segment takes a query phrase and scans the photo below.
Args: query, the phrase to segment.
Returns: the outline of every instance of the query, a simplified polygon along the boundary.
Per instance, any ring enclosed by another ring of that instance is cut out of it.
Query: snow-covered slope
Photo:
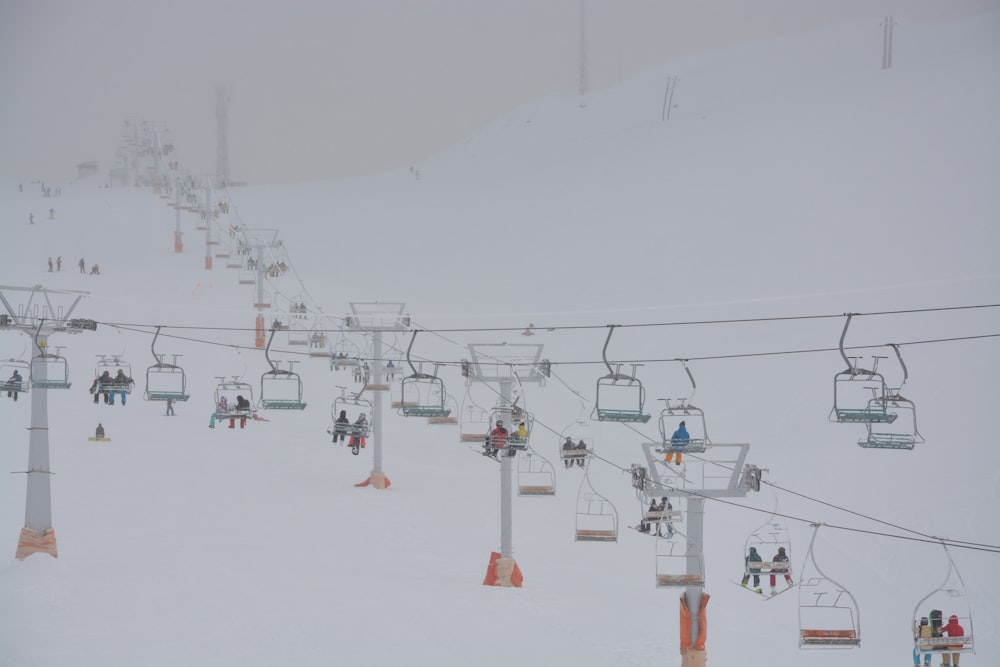
[[[216,376],[242,375],[253,385],[267,368],[262,353],[251,350],[252,292],[218,261],[209,273],[193,216],[184,216],[185,253],[173,253],[174,211],[147,190],[103,189],[87,183],[67,184],[55,200],[7,184],[0,198],[0,284],[89,290],[77,314],[103,323],[95,333],[53,337],[71,363],[72,389],[50,392],[53,512],[60,557],[12,558],[24,516],[25,476],[12,474],[2,488],[0,538],[7,537],[9,559],[0,571],[0,663],[16,665],[260,665],[677,664],[677,592],[655,589],[652,540],[625,528],[640,510],[624,468],[641,460],[639,443],[656,437],[655,419],[639,429],[589,422],[607,324],[648,324],[886,312],[998,303],[1000,140],[999,13],[968,20],[898,26],[895,67],[879,70],[877,20],[673,63],[588,99],[551,97],[520,108],[466,141],[413,168],[365,179],[237,189],[224,195],[233,207],[218,223],[277,229],[292,271],[267,286],[274,303],[307,302],[310,325],[332,326],[353,301],[404,301],[418,329],[416,356],[453,363],[468,356],[467,343],[543,343],[558,378],[523,393],[538,422],[533,446],[552,461],[563,429],[595,438],[600,456],[588,470],[593,485],[616,504],[624,529],[616,545],[572,541],[579,473],[556,466],[557,497],[514,500],[514,549],[526,586],[509,591],[479,585],[499,538],[498,467],[458,443],[458,429],[390,415],[384,425],[385,469],[394,484],[385,492],[354,488],[372,469],[370,450],[357,457],[328,443],[329,405],[349,377],[318,358],[299,363],[309,406],[303,413],[271,413],[245,430],[206,429]],[[677,358],[689,359],[713,441],[751,443],[750,459],[784,490],[751,495],[739,504],[835,525],[906,534],[788,492],[792,491],[922,533],[990,545],[1000,544],[1000,451],[996,448],[997,339],[923,342],[1000,332],[996,308],[858,317],[851,326],[849,345],[902,344],[925,443],[910,453],[861,450],[854,444],[863,428],[828,423],[843,318],[621,328],[608,346],[610,359],[646,361],[638,371],[650,399],[685,395],[690,387]],[[705,516],[710,665],[907,664],[912,608],[945,575],[946,557],[936,545],[831,529],[820,531],[815,554],[824,571],[851,590],[861,607],[863,646],[850,652],[799,652],[795,594],[765,604],[728,583],[741,574],[744,539],[768,514],[711,502]],[[127,407],[93,406],[86,391],[98,354],[124,354],[141,387],[154,325],[168,326],[156,351],[181,354],[192,396],[171,419],[135,395]],[[969,589],[979,650],[962,664],[988,664],[1000,648],[997,553],[952,549]],[[25,470],[29,401],[0,401],[2,470]],[[495,401],[488,387],[467,388],[454,365],[440,371],[458,407]],[[9,331],[0,338],[0,358],[31,355],[29,339]],[[793,558],[804,556],[811,528],[793,521]],[[661,120],[664,85],[678,76],[670,120]],[[79,256],[101,265],[103,276],[78,275]],[[113,442],[85,441],[100,420]],[[819,349],[825,352],[729,358],[734,355]],[[63,272],[46,272],[47,256],[64,258]],[[893,382],[902,375],[891,358],[882,364]],[[299,351],[277,337],[284,360]],[[402,335],[388,341],[397,352],[410,341]],[[538,335],[517,335],[530,321]]]

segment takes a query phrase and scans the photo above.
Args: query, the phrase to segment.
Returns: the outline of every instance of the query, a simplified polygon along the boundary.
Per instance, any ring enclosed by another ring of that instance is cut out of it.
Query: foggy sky
[[[181,162],[196,174],[214,174],[216,149],[215,86],[223,83],[230,89],[230,178],[258,184],[326,179],[406,166],[458,140],[520,103],[552,92],[575,93],[579,85],[579,0],[291,0],[0,0],[0,187],[38,179],[57,184],[73,179],[76,163],[97,159],[103,168],[111,166],[125,119],[133,116],[167,124]],[[846,21],[871,18],[879,40],[878,20],[889,13],[899,20],[933,20],[998,6],[1000,0],[586,0],[588,82],[592,90],[612,85],[628,75],[679,56]],[[905,27],[897,26],[896,39],[905,39]]]

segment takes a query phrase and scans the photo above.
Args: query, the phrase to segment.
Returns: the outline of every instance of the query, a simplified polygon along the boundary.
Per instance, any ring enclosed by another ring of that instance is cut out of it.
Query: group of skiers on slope
[[[344,442],[347,435],[351,436],[347,443],[351,448],[352,454],[358,455],[361,448],[366,447],[366,438],[368,431],[368,425],[366,414],[362,412],[352,424],[348,418],[346,410],[341,410],[335,422],[333,437],[333,442]]]
[[[790,562],[785,547],[779,547],[775,555],[771,559],[769,582],[771,595],[776,594],[776,573],[785,572],[784,577],[788,588],[794,584],[791,577],[787,572],[788,566],[775,565]],[[760,586],[760,575],[761,569],[752,565],[754,563],[762,563],[763,559],[755,547],[749,547],[749,553],[745,559],[745,572],[740,585],[746,587],[751,576],[753,577],[754,590],[758,593],[762,593]]]
[[[134,380],[130,377],[126,375],[122,369],[118,369],[116,375],[112,378],[109,371],[105,370],[101,375],[97,377],[89,388],[89,392],[94,396],[93,403],[97,404],[101,395],[103,395],[105,404],[111,405],[115,405],[115,395],[121,395],[121,405],[126,405],[126,398],[131,386],[134,385]]]
[[[582,438],[578,443],[574,444],[571,437],[567,436],[562,446],[562,449],[564,453],[563,458],[564,467],[567,469],[573,467],[574,463],[579,467],[585,467],[586,455],[574,456],[565,454],[565,452],[570,452],[581,451],[586,452],[587,448],[585,443]]]
[[[245,428],[247,416],[250,416],[252,411],[250,402],[241,395],[236,395],[236,405],[231,408],[227,399],[224,395],[219,398],[215,411],[211,414],[210,419],[209,427],[214,429],[217,417],[221,419],[229,418],[229,428],[235,428],[235,421],[237,417],[240,419],[240,429]]]
[[[946,625],[942,625],[943,613],[939,610],[935,609],[930,612],[929,617],[922,617],[914,627],[913,667],[920,667],[920,654],[923,653],[923,667],[929,667],[931,663],[931,652],[919,650],[918,640],[946,637],[964,637],[964,629],[959,623],[958,615],[951,615]],[[961,644],[950,646],[942,644],[940,649],[935,647],[934,651],[947,651],[942,654],[942,666],[947,667],[953,666],[958,667],[961,653],[947,650],[950,649],[961,649]]]

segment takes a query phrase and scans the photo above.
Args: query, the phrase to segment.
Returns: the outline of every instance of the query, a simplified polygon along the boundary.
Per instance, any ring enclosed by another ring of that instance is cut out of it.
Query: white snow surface
[[[33,184],[5,184],[0,195],[0,284],[90,291],[74,315],[100,321],[97,332],[52,336],[70,363],[72,389],[49,392],[53,521],[60,555],[13,558],[25,508],[25,474],[5,474],[0,509],[0,664],[20,667],[227,665],[678,665],[678,591],[654,587],[653,540],[626,528],[641,512],[624,467],[642,461],[639,443],[657,437],[656,420],[637,428],[589,421],[607,324],[665,323],[924,309],[1000,303],[1000,11],[929,25],[898,20],[893,68],[880,70],[881,27],[873,20],[674,62],[588,98],[553,96],[525,106],[415,168],[354,180],[240,188],[222,193],[233,209],[218,222],[277,229],[293,270],[267,286],[276,303],[296,299],[337,318],[356,301],[403,302],[420,330],[463,329],[418,335],[413,355],[453,363],[468,356],[467,343],[541,343],[560,380],[524,387],[524,402],[537,419],[533,447],[556,464],[557,496],[514,498],[514,556],[526,579],[520,590],[482,586],[489,555],[500,546],[499,467],[458,442],[458,429],[386,413],[382,435],[390,489],[354,488],[372,470],[372,446],[357,456],[329,442],[330,403],[350,377],[317,358],[298,363],[309,406],[302,412],[268,411],[245,429],[207,428],[216,376],[242,375],[255,386],[268,365],[252,344],[252,293],[221,260],[205,271],[203,236],[184,213],[185,252],[173,253],[174,211],[148,189],[108,189],[92,180],[63,185],[58,198],[42,199]],[[839,506],[924,534],[988,545],[1000,545],[1000,481],[998,347],[996,338],[902,346],[925,443],[910,452],[863,450],[855,444],[863,428],[828,422],[843,317],[822,319],[616,329],[608,350],[610,359],[689,360],[713,441],[751,443],[749,461],[768,470],[765,479],[801,495],[767,489],[730,504],[708,502],[705,519],[709,665],[908,665],[914,605],[945,577],[947,560],[939,545],[830,528],[819,531],[814,554],[825,573],[851,590],[860,605],[862,647],[844,651],[799,651],[796,593],[764,603],[729,583],[741,575],[744,539],[776,507],[789,516],[794,559],[804,557],[814,521],[915,538],[914,534],[838,510]],[[1000,333],[997,308],[856,317],[846,343],[871,346]],[[556,444],[567,425],[598,443],[589,478],[621,514],[620,540],[610,544],[574,543],[574,516],[581,473],[558,465]],[[952,548],[974,615],[978,654],[963,656],[962,665],[996,664],[1000,649],[1000,562],[995,552]],[[166,326],[157,351],[182,354],[192,398],[169,417],[141,396],[153,325]],[[93,405],[87,392],[98,354],[127,357],[139,386],[126,407]],[[0,471],[26,470],[31,397],[0,401]],[[689,387],[680,364],[663,360],[638,369],[655,415],[659,397],[684,395]],[[483,385],[467,390],[454,364],[439,371],[457,405],[494,403],[495,393]],[[0,338],[0,358],[31,356],[30,338],[8,330]],[[664,85],[678,76],[670,120],[661,120]],[[301,358],[280,334],[272,351],[280,359]],[[79,256],[101,264],[102,276],[78,275]],[[87,442],[98,421],[108,430],[111,443]],[[721,356],[811,349],[824,352],[731,358]],[[63,257],[63,272],[47,273],[46,257]],[[901,375],[892,357],[881,366],[893,382]],[[531,321],[539,332],[531,339],[517,333]],[[387,342],[404,350],[410,338],[389,336]]]

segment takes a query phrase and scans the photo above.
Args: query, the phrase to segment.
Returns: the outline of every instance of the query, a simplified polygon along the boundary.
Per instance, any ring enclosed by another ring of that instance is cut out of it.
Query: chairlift
[[[356,365],[360,363],[361,351],[357,345],[347,338],[345,334],[341,331],[336,342],[330,348],[330,371],[338,370]]]
[[[973,620],[964,582],[943,539],[942,546],[948,560],[948,571],[943,582],[919,601],[914,609],[913,622],[915,630],[919,625],[920,619],[926,617],[932,626],[935,636],[929,637],[917,637],[917,651],[925,653],[932,652],[948,653],[975,652]],[[952,616],[956,616],[964,631],[963,636],[941,636],[940,627],[933,627],[937,620],[943,625]],[[931,618],[935,611],[940,615],[937,619]],[[958,656],[954,656],[954,664],[958,665]]]
[[[243,381],[237,376],[233,376],[232,380],[228,381],[222,376],[217,376],[219,382],[216,387],[214,395],[215,399],[215,409],[213,423],[217,420],[230,419],[232,424],[233,420],[241,419],[241,427],[245,422],[246,418],[252,416],[252,407],[238,408],[238,403],[241,396],[250,407],[254,405],[254,394],[251,385]]]
[[[461,417],[460,432],[460,442],[482,442],[486,435],[490,429],[489,412],[473,403],[464,406],[460,413]],[[467,398],[471,399],[467,391]]]
[[[278,409],[303,410],[307,404],[302,400],[303,392],[303,384],[299,375],[292,370],[295,361],[288,361],[289,370],[280,369],[277,362],[272,361],[269,356],[269,350],[276,330],[272,328],[265,351],[265,358],[272,369],[261,376],[261,406],[265,409]]]
[[[402,379],[401,388],[401,411],[404,416],[429,417],[448,417],[452,411],[446,407],[446,399],[447,395],[443,381],[436,376],[437,364],[435,368],[435,374],[431,375],[421,372],[413,365],[410,354],[419,330],[414,330],[406,355],[407,362],[413,372]]]
[[[641,491],[637,494],[641,505],[642,517],[638,527],[639,533],[670,539],[675,535],[675,524],[682,522],[683,516],[681,511],[673,507],[667,496],[659,496],[659,503],[657,497],[650,494],[645,488],[645,468],[638,467],[642,472],[643,482]],[[637,466],[633,466],[633,474],[635,474]],[[662,534],[666,527],[666,536]]]
[[[848,357],[844,349],[844,342],[853,314],[849,312],[839,342],[839,351],[846,364],[847,368],[834,376],[834,404],[829,420],[840,423],[892,423],[896,418],[896,414],[887,411],[885,399],[887,394],[887,386],[883,375],[877,372],[878,359],[885,357],[873,357],[873,365],[871,370],[860,367],[858,357]]]
[[[115,395],[120,396],[122,405],[126,404],[127,396],[131,394],[132,387],[134,386],[131,365],[117,354],[110,355],[98,355],[98,362],[95,368],[95,381],[93,386],[95,395],[103,393],[105,397],[105,401],[114,404]]]
[[[618,537],[618,513],[611,501],[594,489],[589,478],[589,459],[578,492],[576,506],[575,529],[575,541],[600,542],[616,542]]]
[[[357,423],[359,414],[366,416],[372,414],[373,405],[371,401],[363,398],[364,388],[356,393],[347,394],[345,386],[338,386],[341,390],[340,396],[336,397],[331,406],[331,416],[334,424],[327,428],[327,433],[333,436],[333,442],[342,441],[351,441],[355,438],[366,438],[370,435],[371,425],[367,419],[361,423]],[[338,421],[342,412],[347,422]]]
[[[761,561],[745,560],[744,581],[752,577],[769,576],[769,587],[772,595],[776,593],[777,577],[782,576],[788,588],[794,585],[792,580],[793,564],[791,544],[788,530],[772,515],[766,522],[752,531],[745,541],[744,556],[748,555],[752,547],[761,557]],[[788,561],[776,560],[780,553],[787,557]]]
[[[189,396],[186,390],[186,378],[184,370],[175,363],[179,355],[174,355],[174,363],[165,363],[162,355],[158,355],[155,350],[155,345],[162,327],[157,326],[155,335],[151,343],[151,351],[156,363],[146,369],[146,385],[143,399],[149,401],[187,401]]]
[[[815,648],[824,649],[852,648],[860,646],[860,612],[856,601],[848,590],[825,575],[819,568],[815,560],[814,552],[815,540],[821,524],[813,524],[814,530],[805,559],[799,585],[799,647],[809,649]]]
[[[599,421],[611,421],[629,423],[646,423],[651,415],[642,413],[645,399],[645,391],[641,383],[634,375],[639,364],[632,364],[632,374],[622,374],[620,362],[613,368],[607,359],[606,350],[616,325],[609,325],[609,332],[602,351],[602,357],[609,373],[598,379],[596,390],[596,401],[592,416]]]
[[[3,384],[0,387],[0,391],[6,392],[9,397],[15,396],[19,393],[29,393],[31,386],[31,364],[25,361],[11,358],[0,362],[0,378]]]
[[[554,496],[556,483],[554,470],[552,464],[531,447],[527,447],[526,455],[518,458],[517,474],[518,496]]]
[[[561,461],[563,462],[565,468],[570,468],[576,465],[580,467],[584,467],[589,459],[589,455],[594,451],[593,439],[589,437],[574,439],[570,436],[564,436],[560,434],[560,439],[558,446]]]
[[[925,442],[917,428],[915,404],[910,400],[902,396],[902,390],[908,379],[908,371],[897,344],[889,344],[895,352],[903,371],[903,378],[899,387],[894,389],[890,388],[882,399],[870,398],[873,410],[882,410],[891,415],[896,415],[892,421],[866,423],[867,435],[857,442],[863,448],[912,450],[915,445]]]
[[[488,423],[491,427],[500,421],[507,419],[510,423],[506,424],[507,435],[505,443],[499,443],[498,449],[508,448],[515,451],[524,451],[529,447],[530,435],[534,425],[534,418],[532,414],[522,410],[517,409],[513,406],[506,407],[494,407],[491,411]],[[518,431],[520,423],[524,423],[528,435],[524,436],[518,435]],[[490,442],[491,438],[487,435],[487,441]]]
[[[703,587],[705,582],[705,567],[703,554],[695,553],[697,548],[694,542],[689,539],[683,532],[676,531],[675,535],[680,539],[657,537],[655,541],[655,579],[657,588],[682,588]]]

